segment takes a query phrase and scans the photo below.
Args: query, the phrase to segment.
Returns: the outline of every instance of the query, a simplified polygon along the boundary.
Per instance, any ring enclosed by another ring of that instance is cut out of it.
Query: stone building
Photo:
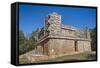
[[[35,38],[37,42],[36,46],[37,45],[38,46],[34,49],[37,51],[37,55],[38,54],[46,55],[50,57],[55,57],[64,55],[77,52],[91,51],[91,43],[90,34],[88,29],[79,29],[75,27],[67,25],[62,24],[61,17],[61,15],[57,14],[59,13],[54,12],[50,14],[45,18],[45,26],[42,28],[38,28],[36,32],[37,33]]]

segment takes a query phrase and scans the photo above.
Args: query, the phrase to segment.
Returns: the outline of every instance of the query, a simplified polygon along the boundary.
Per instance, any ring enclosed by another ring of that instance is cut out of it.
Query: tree
[[[19,31],[19,53],[20,55],[25,53],[29,51],[34,49],[35,47],[35,42],[36,44],[35,38],[36,32],[32,32],[31,36],[29,37],[24,36],[24,33],[21,31]]]
[[[97,43],[97,39],[96,41],[97,36],[96,31],[96,26],[95,28],[91,30],[91,49],[94,51],[96,51]]]
[[[36,40],[35,41],[36,32],[32,32],[32,33],[29,39],[29,43],[32,49],[34,49],[35,48]]]
[[[25,39],[24,34],[22,31],[19,31],[19,44],[23,44]]]
[[[30,39],[35,43],[35,40],[36,32],[32,32]]]
[[[25,46],[25,37],[23,31],[19,30],[19,54],[23,54],[25,52],[25,48],[24,50]]]

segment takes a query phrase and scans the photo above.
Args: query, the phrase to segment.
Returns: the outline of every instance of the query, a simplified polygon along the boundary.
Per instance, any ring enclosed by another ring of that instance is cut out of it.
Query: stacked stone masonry
[[[61,17],[61,15],[57,14],[59,13],[54,12],[50,14],[46,17],[45,22],[45,26],[43,28],[39,28],[37,31],[36,40],[37,42],[36,46],[37,44],[36,50],[43,53],[40,54],[46,55],[50,57],[54,57],[61,56],[67,54],[73,53],[76,52],[80,52],[91,51],[91,44],[90,33],[88,29],[82,30],[72,26],[62,24]]]

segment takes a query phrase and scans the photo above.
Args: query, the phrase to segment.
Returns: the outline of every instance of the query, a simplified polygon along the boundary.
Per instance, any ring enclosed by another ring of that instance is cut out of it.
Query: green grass
[[[31,62],[29,61],[28,60],[24,55],[23,57],[19,57],[19,64],[27,64]]]
[[[55,58],[46,60],[33,62],[34,63],[38,63],[51,62],[55,62],[68,61],[72,61],[85,60],[95,60],[96,58],[96,54],[91,52],[83,52],[85,53],[81,53],[72,55],[67,55]],[[31,63],[24,57],[22,58],[20,58],[19,61],[20,64],[24,64]]]
[[[83,53],[71,55],[67,55],[59,57],[52,59],[41,61],[36,62],[34,63],[39,63],[42,62],[40,63],[45,62],[55,62],[68,61],[73,61],[86,60],[95,60],[96,58],[96,54],[95,53],[85,52]]]

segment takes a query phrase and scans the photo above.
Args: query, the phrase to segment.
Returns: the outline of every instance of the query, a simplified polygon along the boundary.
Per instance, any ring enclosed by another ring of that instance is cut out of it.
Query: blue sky
[[[39,27],[43,27],[44,25],[45,20],[45,16],[46,16],[51,13],[54,12],[56,12],[62,16],[62,24],[69,25],[79,28],[86,28],[84,27],[93,28],[96,26],[96,9],[94,8],[86,8],[70,7],[65,7],[49,6],[44,6],[34,5],[30,5],[20,4],[19,7],[19,26],[20,30],[21,30],[25,33],[32,33],[30,32],[34,31]]]

